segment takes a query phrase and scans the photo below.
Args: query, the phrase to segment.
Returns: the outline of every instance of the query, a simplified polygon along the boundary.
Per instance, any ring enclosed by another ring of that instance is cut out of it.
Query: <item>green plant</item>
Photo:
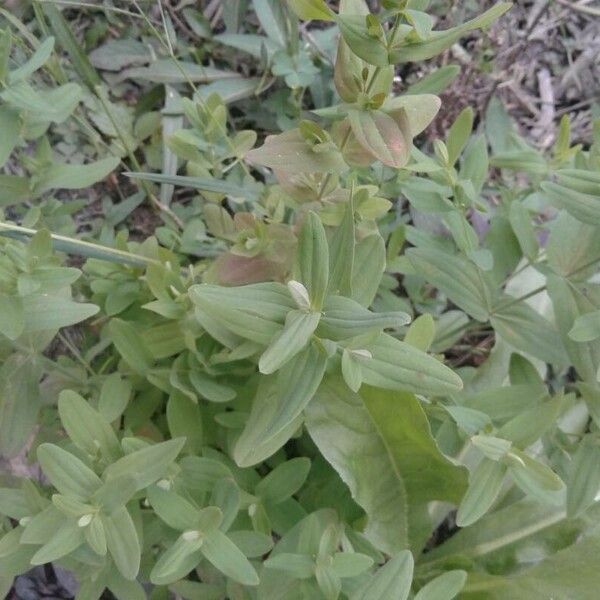
[[[315,101],[312,115],[255,147],[257,131],[236,128],[224,91],[209,86],[236,77],[223,70],[209,71],[176,55],[166,15],[163,34],[140,9],[139,15],[166,54],[153,61],[135,44],[147,67],[125,63],[128,78],[162,77],[164,111],[137,114],[110,97],[97,72],[116,51],[107,44],[89,60],[56,7],[34,5],[43,43],[27,33],[33,56],[11,46],[28,28],[12,16],[0,38],[0,122],[7,133],[0,142],[0,163],[17,165],[20,172],[0,175],[0,203],[12,212],[0,224],[0,390],[0,453],[15,457],[25,448],[42,469],[41,479],[8,477],[0,492],[0,587],[7,592],[15,575],[51,561],[73,571],[81,584],[77,599],[96,599],[108,588],[117,598],[198,598],[402,600],[593,598],[599,580],[594,563],[600,540],[596,525],[600,484],[599,438],[600,296],[593,277],[600,261],[600,127],[590,148],[571,147],[568,119],[563,119],[552,156],[543,156],[515,133],[501,105],[494,98],[479,134],[473,135],[474,111],[465,107],[442,140],[420,151],[412,144],[441,108],[436,92],[449,71],[432,75],[399,97],[392,94],[394,65],[433,58],[470,30],[487,26],[510,7],[503,2],[453,30],[435,31],[424,0],[386,0],[374,15],[362,0],[342,0],[336,13],[322,0],[254,1],[268,41],[225,33],[219,41],[268,58],[265,65],[286,81],[268,99],[291,93],[298,109],[318,67],[297,40],[297,19],[329,21],[341,31],[333,73],[338,102],[329,107]],[[83,188],[101,180],[122,161],[139,189],[116,204],[104,199],[106,222],[83,235],[71,217],[83,204],[57,201],[50,191]],[[51,147],[69,117],[92,142],[83,154],[94,161],[84,167],[56,161]],[[146,199],[163,219],[154,236],[135,242],[120,225]],[[181,84],[194,84],[196,67],[211,89],[185,97]],[[66,73],[58,59],[49,29],[71,59]],[[188,203],[177,201],[175,188],[198,191]],[[295,115],[284,107],[275,116],[286,125]],[[484,214],[486,232],[474,227]]]

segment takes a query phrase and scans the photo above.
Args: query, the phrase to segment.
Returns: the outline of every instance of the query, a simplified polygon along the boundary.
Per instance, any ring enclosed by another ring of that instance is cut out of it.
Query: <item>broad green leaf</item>
[[[523,203],[516,200],[511,203],[509,211],[509,219],[513,230],[519,242],[523,255],[531,261],[536,259],[538,252],[538,244],[531,218]]]
[[[570,518],[580,516],[594,501],[600,489],[600,446],[595,438],[587,435],[576,450],[569,468],[569,477],[567,483],[567,512]]]
[[[433,248],[418,248],[409,250],[406,254],[418,274],[445,294],[454,303],[474,318],[480,321],[487,321],[493,300],[496,293],[491,284],[487,275],[470,262],[457,255],[452,256]]]
[[[331,567],[339,578],[353,577],[369,569],[373,564],[373,558],[364,554],[357,552],[336,552],[332,558],[332,563]]]
[[[32,333],[49,330],[55,330],[81,322],[96,314],[100,308],[94,304],[73,302],[68,296],[43,293],[25,296],[22,299],[25,322],[25,333]]]
[[[458,26],[444,31],[433,31],[428,39],[414,43],[404,44],[391,49],[390,54],[390,63],[396,63],[422,61],[435,56],[447,49],[465,34],[472,30],[486,27],[507,11],[513,5],[509,2],[500,2],[488,10],[477,17]]]
[[[58,404],[58,409],[62,424],[73,443],[94,458],[100,450],[105,457],[113,459],[119,457],[121,453],[119,442],[110,424],[78,394],[70,390],[65,390],[60,393]]]
[[[234,448],[233,455],[239,466],[245,467],[253,465],[268,457],[281,447],[291,436],[300,424],[299,417],[314,395],[323,377],[327,361],[324,353],[312,343],[307,348],[291,360],[275,375],[270,376],[258,390],[248,421]]]
[[[21,125],[20,121],[20,117],[18,112],[6,106],[0,106],[0,130],[4,131],[0,143],[0,166],[2,168],[19,142]],[[0,195],[0,205],[3,203]],[[6,178],[5,174],[3,177]]]
[[[510,474],[515,482],[526,494],[530,494],[539,499],[545,502],[560,504],[565,500],[555,493],[564,490],[564,484],[560,478],[550,467],[539,461],[532,458],[525,453],[513,448],[507,457],[508,460],[514,455],[515,460],[510,460],[509,467]]]
[[[313,577],[315,572],[315,563],[312,557],[305,554],[295,554],[282,552],[266,560],[264,566],[269,569],[274,569],[282,571],[295,579],[307,579]]]
[[[464,586],[467,578],[467,572],[460,570],[449,571],[437,577],[419,590],[415,597],[415,600],[451,600],[457,596]]]
[[[159,485],[153,485],[148,489],[147,498],[158,517],[164,521],[168,526],[181,532],[194,529],[197,523],[199,515],[199,511],[189,502],[184,498],[171,490],[165,490]]]
[[[112,422],[119,418],[127,406],[131,395],[131,385],[128,380],[122,378],[119,373],[113,373],[104,380],[101,389],[98,404],[98,409],[100,413],[107,421]]]
[[[324,147],[320,143],[312,146],[307,142],[298,129],[292,129],[281,134],[267,136],[264,145],[247,153],[245,158],[250,162],[289,173],[338,173],[344,171],[347,167],[338,148],[331,143]]]
[[[287,0],[287,3],[300,19],[307,20],[320,20],[329,21],[334,19],[335,13],[329,8],[324,0]]]
[[[109,514],[128,503],[137,491],[137,483],[135,475],[132,473],[107,480],[102,485],[95,493],[92,499],[94,504],[102,506],[103,510]]]
[[[588,381],[595,381],[598,367],[600,363],[600,346],[597,341],[587,342],[575,342],[569,335],[578,317],[600,309],[600,288],[596,285],[589,283],[578,285],[564,278],[552,275],[547,278],[547,289],[552,302],[557,324],[561,335],[564,346],[568,354],[570,361],[582,379]]]
[[[175,438],[180,437],[186,439],[185,447],[188,452],[195,453],[200,451],[203,439],[202,420],[201,412],[199,406],[186,396],[182,394],[173,394],[168,401],[166,409],[166,416],[171,436]]]
[[[45,443],[37,448],[37,457],[45,475],[54,487],[62,494],[82,500],[88,500],[102,484],[101,479],[87,466],[78,458],[72,454],[53,444]]]
[[[106,536],[101,518],[97,515],[92,518],[90,523],[84,528],[84,535],[85,539],[88,544],[96,554],[103,556],[107,553],[107,547]]]
[[[282,4],[273,0],[252,0],[255,13],[263,29],[267,36],[281,47],[285,47],[287,42],[287,32],[285,18],[285,14]]]
[[[551,182],[545,182],[541,184],[541,188],[552,204],[558,207],[564,209],[575,218],[584,223],[590,225],[600,225],[600,196],[578,191],[557,183]]]
[[[209,534],[204,540],[200,550],[207,560],[211,563],[226,576],[243,585],[256,586],[259,582],[258,576],[254,568],[248,560],[229,538],[223,533],[217,529]]]
[[[505,465],[499,462],[484,458],[471,474],[467,491],[459,506],[456,518],[456,522],[459,527],[466,527],[476,522],[487,512],[494,502],[498,495],[507,470]]]
[[[286,318],[286,323],[281,333],[276,336],[266,350],[261,356],[259,360],[259,369],[262,374],[271,374],[278,370],[307,346],[310,342],[312,336],[316,329],[320,319],[320,313],[316,312],[291,311]]]
[[[351,110],[348,114],[352,132],[361,146],[375,159],[386,165],[397,168],[403,167],[408,161],[412,142],[408,127],[403,128],[389,115],[379,110],[370,111],[360,110]]]
[[[31,565],[40,565],[52,562],[57,560],[68,554],[80,546],[84,542],[83,530],[74,522],[68,522],[57,527],[55,533],[31,558]]]
[[[18,353],[13,353],[3,360],[0,370],[0,454],[9,457],[17,455],[26,443],[35,425],[41,403],[39,383],[42,374],[39,365],[32,357]]]
[[[329,257],[330,262],[329,269],[329,293],[350,296],[352,295],[352,277],[354,265],[355,243],[355,230],[353,200],[351,196],[346,205],[343,218],[341,224],[335,231],[331,239]]]
[[[156,585],[164,585],[172,583],[183,578],[193,569],[197,566],[201,559],[200,548],[204,542],[204,538],[200,535],[194,536],[192,534],[197,532],[186,532],[179,537],[159,558],[150,573],[150,581]]]
[[[124,506],[114,512],[109,516],[102,515],[102,522],[106,536],[107,547],[119,571],[126,580],[133,580],[137,576],[140,565],[141,548],[135,525],[129,513]]]
[[[577,342],[589,342],[595,340],[600,337],[600,309],[577,317],[572,328],[569,332],[569,337]]]
[[[411,391],[415,393],[442,394],[460,390],[462,386],[462,380],[450,369],[434,358],[404,342],[398,340],[384,333],[365,348],[371,352],[372,357],[361,362],[361,369],[364,383],[369,385],[386,389]]]
[[[422,93],[391,97],[387,98],[382,107],[384,111],[394,118],[395,121],[401,126],[402,130],[410,132],[410,138],[415,137],[424,131],[434,119],[440,110],[441,102],[439,97],[430,93]]]
[[[358,243],[355,248],[355,257],[352,281],[352,298],[362,305],[367,307],[371,305],[377,292],[386,264],[385,244],[383,238],[379,235],[369,235]]]
[[[414,95],[427,93],[438,94],[444,91],[456,78],[459,74],[461,70],[459,66],[454,64],[450,64],[436,69],[421,78],[416,82],[407,87],[406,94]]]
[[[568,358],[558,332],[553,325],[528,305],[522,302],[508,305],[512,300],[504,296],[498,303],[494,309],[490,321],[497,334],[517,350],[524,352],[551,364],[564,365],[568,363]]]
[[[459,499],[466,484],[465,474],[444,458],[434,445],[425,416],[416,399],[409,394],[395,394],[370,389],[365,392],[366,408],[360,396],[349,391],[341,380],[330,378],[324,382],[306,412],[306,423],[308,431],[323,455],[332,465],[349,488],[355,501],[364,509],[368,516],[365,534],[374,545],[387,553],[393,553],[412,545],[419,548],[429,534],[430,526],[421,511],[426,502],[435,498]],[[432,461],[446,473],[441,480],[436,476],[423,486],[422,477],[426,472],[414,465]],[[398,438],[399,431],[410,437],[406,439]],[[388,429],[382,421],[386,419],[390,421]],[[405,454],[405,443],[412,449]]]
[[[414,561],[411,553],[405,550],[395,555],[383,566],[377,570],[375,574],[355,591],[350,597],[351,600],[407,600],[411,589]]]
[[[310,468],[310,460],[305,457],[298,457],[285,462],[278,466],[259,482],[255,489],[255,493],[264,501],[275,505],[284,501],[300,490],[306,479]]]
[[[404,342],[424,352],[428,351],[435,337],[435,323],[433,317],[429,314],[423,314],[416,319],[409,327],[405,336]]]
[[[232,347],[240,344],[233,341],[243,338],[266,345],[270,344],[272,338],[280,332],[288,312],[297,308],[287,287],[278,283],[263,283],[230,288],[205,284],[193,286],[189,290],[190,298],[196,307],[196,316],[201,324],[214,337],[226,345],[231,342]],[[232,340],[223,338],[222,329],[234,336]]]
[[[180,452],[184,445],[186,439],[176,438],[171,440],[148,446],[126,455],[107,467],[104,473],[104,479],[108,480],[130,475],[135,477],[139,491],[161,478]]]
[[[325,231],[320,219],[316,213],[310,211],[307,215],[301,229],[298,242],[298,247],[295,266],[298,280],[308,289],[311,308],[318,311],[322,308],[328,286],[329,274],[329,249]]]
[[[108,330],[110,338],[120,355],[127,364],[138,373],[145,374],[151,370],[154,361],[152,355],[146,347],[140,334],[138,329],[130,322],[112,318],[108,326]]]
[[[315,571],[315,575],[318,586],[325,599],[326,600],[337,600],[341,592],[341,580],[332,567],[317,564]]]
[[[343,14],[338,16],[337,20],[344,40],[353,52],[369,64],[381,67],[387,67],[390,63],[387,49],[384,43],[376,37],[372,36],[367,25],[367,16],[356,14]]]
[[[473,111],[469,106],[461,111],[453,123],[449,130],[446,143],[450,165],[454,165],[460,156],[467,143],[472,131],[474,116]]]
[[[30,186],[29,178],[22,176],[0,174],[0,206],[4,207],[19,203],[28,198],[32,197]]]
[[[37,179],[37,183],[34,188],[34,194],[39,195],[52,189],[77,189],[86,188],[102,180],[116,168],[119,163],[119,158],[114,158],[110,157],[93,163],[81,165],[56,163],[42,170]]]

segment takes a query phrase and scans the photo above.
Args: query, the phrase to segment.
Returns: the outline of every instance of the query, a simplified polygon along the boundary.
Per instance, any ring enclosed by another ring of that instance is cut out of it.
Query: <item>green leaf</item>
[[[418,248],[409,250],[406,254],[415,269],[416,273],[447,295],[450,300],[474,318],[480,321],[487,321],[493,300],[496,293],[489,280],[487,274],[479,270],[476,266],[459,256],[453,256],[433,248]]]
[[[102,523],[105,531],[108,550],[118,569],[125,579],[130,580],[135,579],[138,573],[140,565],[141,548],[136,529],[133,521],[125,506],[115,511],[109,516],[102,515]]]
[[[393,48],[390,52],[390,62],[394,63],[413,62],[425,60],[433,57],[439,54],[451,46],[466,33],[473,30],[486,27],[503,14],[513,5],[509,2],[500,2],[477,17],[458,26],[444,31],[433,31],[427,40],[400,45]]]
[[[481,589],[486,600],[545,600],[549,598],[580,598],[584,600],[593,600],[600,578],[595,567],[597,554],[600,550],[600,538],[596,527],[587,533],[581,539],[539,562],[535,566],[526,567],[510,577],[492,576],[487,574],[471,575],[461,595],[461,600],[478,600],[482,598]]]
[[[302,135],[299,129],[293,129],[277,135],[268,135],[263,146],[247,152],[246,159],[251,162],[288,173],[338,173],[344,171],[347,166],[338,148],[331,143],[324,147],[320,144],[311,146]]]
[[[536,258],[538,254],[538,244],[530,215],[524,204],[515,199],[510,205],[509,214],[509,218],[511,226],[519,242],[523,255],[533,262]]]
[[[295,554],[283,552],[268,558],[263,565],[267,568],[279,570],[289,575],[289,577],[296,579],[305,579],[312,578],[315,573],[315,562],[311,557],[305,554]]]
[[[94,304],[73,302],[69,296],[43,293],[25,296],[22,299],[25,322],[25,333],[55,330],[82,322],[99,312],[99,307]]]
[[[197,566],[201,559],[201,555],[199,549],[205,540],[200,536],[196,537],[188,536],[182,534],[160,557],[154,566],[150,574],[150,581],[157,585],[164,585],[172,583],[185,577],[191,570]]]
[[[340,30],[344,40],[355,54],[368,63],[380,67],[387,67],[390,63],[387,49],[383,42],[376,37],[372,36],[367,25],[367,17],[355,14],[341,14],[337,19]]]
[[[577,342],[589,342],[595,340],[600,337],[600,309],[577,317],[572,328],[569,332],[569,337]]]
[[[506,296],[504,300],[500,300],[494,309],[490,321],[498,335],[516,349],[524,352],[551,364],[564,365],[568,363],[568,358],[558,332],[553,325],[528,305],[521,302],[508,306],[508,302],[503,306],[507,298]]]
[[[4,166],[19,141],[21,126],[19,114],[18,112],[6,106],[0,106],[0,130],[4,131],[0,143],[0,167]],[[3,204],[2,197],[0,195],[0,204]],[[4,178],[9,177],[4,174]]]
[[[313,397],[324,375],[326,364],[326,357],[320,349],[312,344],[291,360],[276,374],[264,380],[263,386],[259,387],[248,421],[234,448],[233,455],[238,465],[244,467],[251,466],[270,456],[286,442],[300,425],[300,415]]]
[[[62,424],[73,443],[94,458],[99,449],[105,457],[114,459],[120,456],[121,452],[118,440],[110,424],[78,394],[70,390],[65,390],[60,393],[58,403],[58,409]]]
[[[389,115],[379,110],[370,111],[360,110],[350,110],[348,114],[352,132],[361,146],[375,159],[388,166],[399,168],[405,166],[408,160],[412,143],[408,129],[400,127],[396,120]]]
[[[377,387],[394,390],[407,390],[415,393],[438,394],[444,394],[462,389],[462,380],[450,369],[436,359],[417,349],[386,334],[378,336],[376,341],[368,345],[367,350],[371,351],[372,357],[361,362],[361,369],[364,383]]]
[[[278,504],[285,501],[301,489],[308,475],[310,468],[310,460],[305,457],[298,457],[285,462],[279,465],[257,484],[255,492],[263,501],[272,504]]]
[[[372,557],[356,552],[336,552],[332,558],[332,563],[331,567],[339,578],[353,577],[367,570],[373,565],[374,561]]]
[[[460,156],[467,143],[472,131],[474,116],[473,111],[469,106],[461,111],[453,123],[449,130],[446,143],[450,165],[454,165]]]
[[[512,477],[516,484],[527,494],[531,494],[541,500],[559,504],[565,500],[555,493],[563,490],[565,486],[563,482],[557,474],[548,466],[539,461],[532,458],[524,452],[513,448],[504,461],[509,465],[509,470]],[[515,459],[508,462],[514,455]]]
[[[82,80],[90,89],[93,92],[96,86],[101,83],[101,79],[76,39],[68,23],[58,8],[58,7],[52,4],[44,4],[42,9],[50,24],[50,27],[56,38],[57,42],[69,55],[72,65],[76,72]]]
[[[451,600],[457,596],[464,586],[467,578],[467,572],[460,570],[449,571],[435,578],[417,592],[414,600]]]
[[[335,231],[331,239],[329,257],[330,261],[329,270],[329,293],[350,296],[352,295],[352,277],[354,264],[355,244],[355,230],[353,200],[351,196],[346,205],[343,218],[341,224]]]
[[[594,501],[600,489],[600,446],[595,438],[586,436],[576,450],[569,468],[569,477],[567,483],[567,515],[572,518],[580,516]]]
[[[262,374],[271,374],[278,370],[306,347],[317,327],[321,316],[319,312],[290,311],[287,316],[285,326],[281,333],[277,335],[259,359],[259,369]]]
[[[280,332],[289,311],[298,308],[287,287],[279,283],[262,283],[229,288],[205,284],[193,286],[189,289],[190,298],[196,307],[196,316],[203,327],[214,337],[226,345],[233,347],[238,346],[240,337],[266,345],[270,344],[272,338]],[[234,334],[232,340],[228,334]]]
[[[541,188],[553,205],[564,209],[575,218],[584,223],[590,225],[600,225],[600,202],[599,195],[584,193],[560,184],[552,182],[545,182],[541,184]]]
[[[127,406],[131,393],[131,385],[128,380],[122,378],[119,373],[113,373],[104,380],[101,389],[98,404],[98,409],[100,413],[108,422],[112,422],[119,418]]]
[[[185,444],[185,439],[177,438],[171,440],[152,445],[130,453],[108,466],[104,473],[104,479],[108,480],[126,476],[133,476],[137,483],[137,489],[140,490],[150,485],[162,477],[173,462]]]
[[[11,457],[19,453],[28,440],[35,425],[40,405],[40,396],[39,381],[42,375],[38,363],[30,356],[14,353],[3,360],[0,370],[0,453],[5,456]]]
[[[297,279],[305,286],[308,291],[312,309],[319,311],[322,308],[328,285],[329,275],[329,249],[325,231],[320,219],[316,213],[310,211],[307,215],[300,231],[296,261]]]
[[[334,20],[335,14],[326,4],[325,0],[287,0],[287,3],[294,12],[300,19],[307,20],[320,20],[329,21]]]
[[[108,330],[110,338],[119,353],[123,359],[132,369],[141,374],[147,374],[152,368],[153,362],[153,358],[143,341],[141,335],[133,324],[120,319],[112,318],[108,326]]]
[[[352,279],[352,299],[356,301],[360,304],[367,307],[371,305],[378,290],[386,265],[386,254],[385,245],[382,235],[370,235],[358,242],[355,248],[355,255]]]
[[[91,521],[84,529],[84,534],[86,541],[88,544],[96,554],[103,556],[107,554],[107,547],[106,536],[101,518],[98,516],[94,516]]]
[[[157,173],[133,172],[125,172],[124,175],[138,180],[154,182],[169,185],[180,186],[188,188],[197,189],[206,192],[212,192],[226,195],[231,197],[250,200],[254,198],[255,194],[251,188],[245,188],[226,181],[216,179],[188,176],[168,175]]]
[[[350,597],[351,600],[407,600],[411,589],[414,561],[411,553],[405,550],[395,555],[368,580],[355,591]]]
[[[206,536],[200,549],[205,558],[226,576],[243,585],[254,586],[259,585],[259,578],[254,568],[248,560],[234,543],[223,533],[217,529]]]
[[[84,540],[82,529],[74,522],[67,522],[56,528],[54,535],[34,554],[31,560],[31,565],[41,565],[55,561],[67,555],[80,546]]]
[[[323,455],[333,466],[350,489],[354,499],[366,511],[368,518],[365,533],[374,545],[385,552],[394,553],[410,545],[419,548],[429,534],[429,526],[421,511],[429,500],[444,498],[457,502],[466,486],[466,474],[442,456],[432,439],[426,418],[414,396],[369,389],[363,392],[365,400],[349,391],[341,380],[329,378],[324,382],[306,412],[306,424],[309,433]],[[416,463],[437,465],[431,471],[417,467]],[[432,478],[423,481],[428,472]]]
[[[494,502],[498,495],[507,470],[505,465],[499,462],[484,458],[471,474],[468,489],[464,497],[459,506],[457,515],[456,522],[459,527],[466,527],[474,523],[478,520],[487,512]]]
[[[37,448],[37,457],[45,475],[54,487],[62,494],[82,500],[88,500],[103,483],[96,474],[78,458],[72,454],[53,444],[45,443]]]
[[[118,166],[120,159],[111,157],[93,163],[82,165],[55,163],[44,169],[38,174],[37,183],[34,188],[34,195],[40,195],[52,189],[77,189],[86,188],[102,180]]]
[[[199,452],[201,448],[203,440],[202,419],[201,412],[198,404],[182,394],[173,394],[169,399],[167,404],[166,411],[167,422],[171,436],[175,438],[180,437],[186,439],[185,449],[189,452],[194,453]]]
[[[171,490],[166,490],[158,485],[153,485],[148,489],[147,498],[158,517],[164,521],[168,526],[181,532],[194,529],[196,527],[199,516],[199,511],[189,502],[184,498]]]
[[[414,95],[427,93],[438,94],[442,92],[449,87],[459,74],[461,70],[458,65],[452,64],[438,68],[424,76],[406,89],[406,94]]]
[[[405,336],[404,342],[426,353],[435,339],[435,322],[433,318],[430,314],[423,314],[416,319],[409,327]]]

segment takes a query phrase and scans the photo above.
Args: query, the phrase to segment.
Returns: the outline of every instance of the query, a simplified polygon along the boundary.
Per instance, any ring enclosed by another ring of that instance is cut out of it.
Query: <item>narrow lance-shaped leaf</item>
[[[307,215],[299,236],[296,266],[299,281],[307,288],[312,308],[318,311],[322,308],[328,286],[329,274],[329,249],[326,234],[320,219],[317,214],[311,211]]]

